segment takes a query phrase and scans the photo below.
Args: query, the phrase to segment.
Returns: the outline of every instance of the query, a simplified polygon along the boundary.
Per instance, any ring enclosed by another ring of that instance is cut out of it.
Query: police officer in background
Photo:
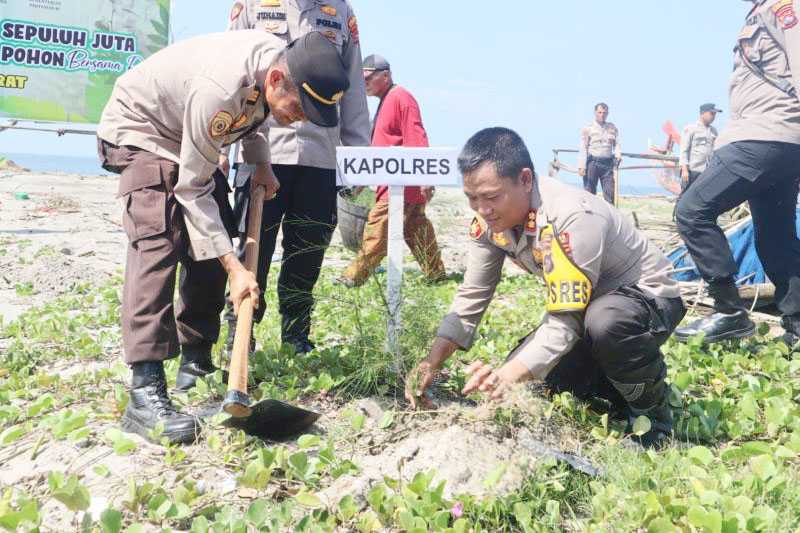
[[[716,129],[711,125],[714,121],[717,113],[721,112],[713,103],[707,103],[700,106],[700,116],[696,122],[686,126],[681,137],[679,163],[681,175],[681,191],[684,192],[706,168],[711,157],[718,134]]]
[[[594,109],[596,119],[590,124],[581,129],[581,137],[578,160],[579,175],[583,178],[584,189],[593,194],[597,193],[598,181],[602,186],[603,195],[606,201],[613,204],[615,195],[614,168],[620,159],[619,133],[615,125],[607,120],[609,109],[606,103],[597,103]]]
[[[543,276],[547,287],[546,312],[540,325],[513,350],[504,365],[496,369],[482,363],[471,364],[464,394],[480,390],[498,399],[511,383],[535,379],[543,380],[555,391],[568,390],[585,399],[596,397],[607,399],[632,420],[643,414],[651,419],[651,430],[640,438],[645,446],[661,446],[672,432],[672,414],[667,402],[666,367],[660,348],[685,313],[677,282],[669,278],[669,259],[612,206],[595,196],[548,177],[537,177],[526,145],[516,133],[503,127],[481,130],[468,141],[457,161],[463,176],[463,188],[472,209],[476,211],[467,245],[468,259],[464,279],[426,357],[411,374],[406,385],[406,397],[415,407],[417,402],[428,404],[424,393],[443,364],[457,349],[470,349],[481,320],[493,297],[506,257],[529,273]]]
[[[118,195],[124,200],[123,225],[129,240],[121,312],[124,360],[133,370],[130,399],[122,418],[122,428],[148,438],[161,423],[164,437],[173,443],[195,441],[201,429],[197,417],[177,411],[168,396],[163,361],[182,354],[177,380],[179,389],[193,386],[198,376],[214,372],[210,351],[218,336],[227,278],[235,312],[245,295],[257,299],[259,291],[254,275],[246,270],[234,254],[231,239],[233,217],[227,198],[227,182],[218,170],[221,150],[241,138],[246,161],[254,166],[253,187],[264,186],[270,196],[279,186],[269,167],[270,144],[258,130],[269,114],[279,125],[308,120],[330,127],[339,121],[336,106],[322,102],[347,89],[347,75],[336,50],[320,33],[312,33],[286,47],[283,40],[255,31],[211,34],[182,41],[157,52],[117,80],[98,127],[98,150],[103,168],[120,174]],[[181,299],[176,308],[173,303],[179,262],[182,266],[178,283]]]
[[[319,276],[325,252],[336,225],[336,166],[335,147],[339,144],[350,146],[368,146],[370,138],[370,124],[362,69],[362,61],[357,20],[349,2],[345,0],[240,0],[234,3],[230,15],[229,30],[259,29],[288,43],[311,31],[319,31],[332,42],[341,55],[348,74],[350,88],[338,102],[340,111],[340,124],[338,128],[325,128],[309,123],[287,125],[269,124],[272,166],[280,185],[275,199],[265,202],[259,254],[257,278],[260,287],[265,287],[279,228],[282,232],[283,260],[277,285],[281,323],[282,342],[292,345],[297,353],[305,353],[315,348],[309,339],[313,301],[312,290]],[[252,165],[238,164],[235,180],[235,207],[240,233],[245,234]],[[232,349],[235,320],[229,304],[226,316],[229,325],[228,352]],[[258,322],[263,318],[265,311],[263,292],[254,319]],[[245,239],[240,239],[239,258],[243,257]],[[330,102],[322,95],[316,95],[321,102]]]
[[[739,297],[734,278],[737,268],[724,234],[717,222],[717,217],[745,201],[749,202],[754,225],[756,250],[767,274],[776,288],[775,301],[783,316],[782,324],[790,339],[800,334],[800,242],[797,237],[795,224],[800,164],[800,24],[798,17],[799,0],[755,0],[736,43],[734,69],[730,84],[731,118],[717,140],[717,147],[707,168],[679,200],[677,207],[678,229],[714,300],[715,313],[676,330],[676,338],[684,340],[703,332],[707,342],[746,337],[754,333],[755,327]]]

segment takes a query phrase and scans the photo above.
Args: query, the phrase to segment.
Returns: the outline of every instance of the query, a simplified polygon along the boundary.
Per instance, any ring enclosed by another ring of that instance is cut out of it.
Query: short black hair
[[[475,134],[467,141],[458,158],[458,167],[463,176],[472,172],[485,163],[493,163],[499,176],[517,180],[522,170],[529,167],[535,176],[534,166],[528,150],[522,138],[513,130],[501,127],[494,127],[481,130]]]
[[[600,102],[596,104],[594,108],[595,112],[598,108],[602,108],[601,107],[607,110],[609,109],[609,107],[606,103],[602,102]]]

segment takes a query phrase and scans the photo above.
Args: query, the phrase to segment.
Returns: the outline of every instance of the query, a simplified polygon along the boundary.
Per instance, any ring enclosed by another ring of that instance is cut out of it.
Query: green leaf
[[[201,515],[194,518],[191,526],[190,533],[207,533],[209,530],[209,524],[208,519],[204,516]]]
[[[292,454],[289,458],[289,463],[296,472],[296,473],[302,477],[305,477],[308,469],[308,462],[309,462],[307,454],[304,452],[299,452]]]
[[[655,519],[650,522],[647,529],[648,533],[676,533],[680,531],[668,518],[664,517],[660,517]]]
[[[122,523],[122,515],[119,511],[112,509],[106,509],[101,513],[100,522],[104,533],[118,533],[121,531]]]
[[[302,491],[297,494],[294,499],[301,505],[305,507],[315,509],[323,507],[322,501],[315,495],[308,492]]]
[[[320,446],[321,441],[320,436],[316,435],[305,434],[298,438],[297,442],[298,446],[302,449],[307,449]]]
[[[70,475],[65,481],[62,477],[57,484],[57,488],[52,491],[52,496],[57,500],[62,503],[70,510],[74,512],[87,510],[90,504],[90,495],[86,487],[81,484],[75,475]]]
[[[763,482],[777,474],[777,467],[769,456],[761,455],[750,459],[750,468]]]
[[[636,418],[633,424],[632,430],[634,435],[641,436],[650,431],[651,427],[651,423],[648,417],[643,415]]]
[[[340,500],[338,506],[341,517],[343,522],[348,522],[355,516],[358,511],[358,508],[355,503],[354,499],[351,495],[347,495]]]
[[[144,525],[140,523],[132,523],[127,529],[126,527],[125,533],[146,533],[147,530],[146,530]]]
[[[258,527],[262,525],[266,521],[269,516],[269,508],[266,501],[262,500],[255,500],[249,507],[246,514],[246,518],[253,526]]]
[[[394,422],[394,411],[386,411],[383,415],[378,425],[378,429],[386,429],[392,426]]]
[[[136,442],[126,436],[119,429],[113,428],[109,428],[105,434],[106,438],[111,442],[114,452],[118,455],[126,455],[136,450],[137,446]]]
[[[28,433],[29,429],[26,425],[20,424],[18,425],[12,426],[3,431],[0,435],[0,445],[6,445],[11,443],[19,439]]]
[[[708,466],[712,462],[714,458],[713,454],[708,448],[701,446],[697,446],[692,448],[687,452],[687,456],[694,461],[704,466]]]

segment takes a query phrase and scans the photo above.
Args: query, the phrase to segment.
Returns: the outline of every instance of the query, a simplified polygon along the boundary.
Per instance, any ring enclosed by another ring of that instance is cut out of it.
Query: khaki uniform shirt
[[[737,39],[734,68],[729,87],[731,115],[717,142],[717,148],[733,142],[746,140],[773,141],[800,144],[800,51],[800,0],[761,0],[748,16],[746,22]],[[742,55],[773,79],[785,80],[798,91],[793,97],[765,80],[754,72],[740,56]]]
[[[495,235],[478,219],[474,221],[469,242],[466,272],[448,313],[441,322],[437,335],[450,340],[465,350],[471,348],[476,330],[500,280],[504,259],[509,258],[528,273],[546,276],[548,266],[547,244],[542,238],[544,228],[551,224],[572,265],[581,271],[591,284],[591,296],[585,304],[622,286],[635,285],[652,296],[665,297],[679,297],[678,283],[670,278],[671,265],[665,255],[612,206],[602,199],[553,179],[539,177],[531,197],[532,210],[524,231],[511,230]],[[542,379],[584,334],[583,311],[553,312],[548,311],[531,340],[522,347],[517,356],[535,376]]]
[[[698,121],[685,127],[681,137],[679,166],[688,165],[689,170],[693,172],[700,172],[704,171],[708,163],[713,152],[718,134],[716,129],[712,126],[706,126],[700,119]]]
[[[596,120],[581,129],[581,138],[578,161],[578,167],[584,170],[587,166],[587,156],[606,159],[619,156],[618,141],[618,130],[613,123],[607,122],[601,125]]]
[[[345,0],[240,0],[233,4],[228,30],[238,30],[256,28],[281,39],[286,44],[312,31],[320,31],[333,42],[341,54],[348,73],[350,87],[339,102],[340,118],[339,126],[334,128],[324,128],[309,122],[282,126],[268,120],[272,162],[277,164],[298,165],[329,169],[336,168],[335,146],[342,144],[349,146],[368,146],[370,142],[370,121],[362,70],[362,59],[356,18],[349,2]]]
[[[98,137],[117,146],[131,145],[146,150],[179,164],[179,174],[174,193],[183,210],[191,254],[197,260],[216,258],[232,251],[232,244],[220,218],[218,207],[212,195],[214,188],[212,174],[217,167],[221,149],[241,138],[245,160],[251,164],[268,163],[270,159],[269,142],[259,129],[269,112],[263,92],[263,81],[276,54],[285,47],[283,40],[254,31],[211,34],[179,42],[156,53],[118,79],[102,115],[98,130]]]

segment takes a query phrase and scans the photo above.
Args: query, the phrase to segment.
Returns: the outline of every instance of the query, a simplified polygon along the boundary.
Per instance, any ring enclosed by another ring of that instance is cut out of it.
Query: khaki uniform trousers
[[[429,280],[436,281],[446,276],[432,223],[425,215],[425,204],[404,204],[404,235],[405,241],[420,266],[423,273]],[[357,256],[344,271],[344,276],[356,285],[362,285],[387,254],[389,213],[388,202],[379,202],[370,210],[364,231],[362,245]]]

